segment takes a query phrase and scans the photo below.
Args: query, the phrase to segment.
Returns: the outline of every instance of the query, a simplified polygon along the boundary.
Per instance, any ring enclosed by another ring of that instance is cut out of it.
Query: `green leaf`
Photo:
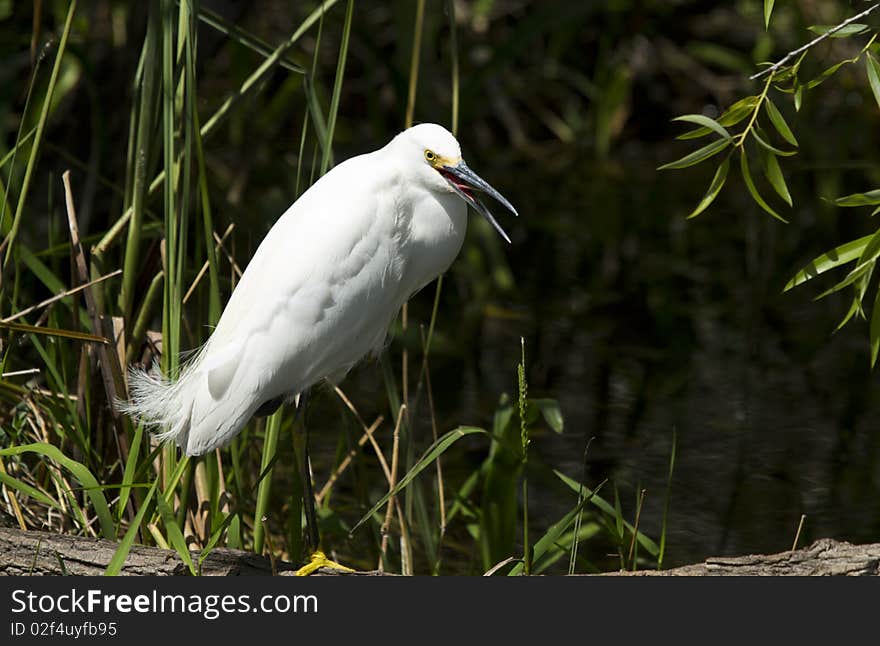
[[[210,538],[201,551],[198,560],[200,566],[217,544],[225,531],[239,518],[239,512],[234,512],[227,515],[217,528],[213,530]]]
[[[880,189],[875,189],[867,192],[851,194],[846,196],[835,199],[834,202],[837,206],[848,207],[869,206],[880,205]]]
[[[126,463],[124,468],[117,506],[117,521],[121,519],[124,514],[125,508],[127,504],[136,471],[142,441],[143,431],[143,424],[136,424],[133,439],[132,439]]]
[[[766,151],[765,158],[765,168],[764,166],[765,175],[777,193],[789,206],[794,205],[776,156],[772,153]]]
[[[737,124],[750,114],[754,108],[758,104],[759,98],[756,94],[739,100],[730,106],[717,120],[718,123],[727,127]]]
[[[693,123],[709,129],[717,133],[726,139],[730,139],[731,137],[730,133],[721,125],[713,119],[701,114],[688,114],[673,118],[672,121],[681,121]]]
[[[880,228],[870,238],[860,254],[856,265],[843,280],[824,292],[817,296],[817,300],[843,289],[848,286],[853,284],[862,279],[866,273],[871,272],[878,257],[880,257]],[[863,286],[859,293],[863,295],[864,289]]]
[[[841,67],[844,65],[853,62],[850,60],[843,60],[831,66],[822,72],[820,75],[809,81],[805,84],[808,89],[812,89],[826,80],[832,75]]]
[[[763,7],[765,25],[765,29],[769,29],[769,23],[770,19],[773,9],[775,0],[764,0]]]
[[[878,229],[872,236],[859,258],[856,267],[851,271],[854,273],[865,267],[872,265],[877,258],[880,257],[880,229]]]
[[[706,193],[697,206],[687,217],[689,219],[695,217],[704,211],[715,199],[724,185],[726,181],[730,163],[730,156],[728,155],[719,166]]]
[[[81,486],[90,500],[100,523],[103,536],[109,540],[116,540],[116,532],[114,522],[105,497],[98,482],[92,473],[83,464],[65,456],[57,447],[41,442],[1,449],[0,456],[12,456],[24,453],[34,453],[49,458],[70,472]]]
[[[675,169],[683,169],[697,164],[713,156],[728,147],[731,143],[731,139],[718,139],[703,147],[673,162],[658,167],[658,170]]]
[[[866,65],[868,80],[878,106],[880,106],[880,62],[879,64],[869,52],[866,57]]]
[[[169,541],[188,568],[194,577],[197,573],[192,558],[181,530],[176,520],[173,512],[162,496],[157,496],[156,501],[160,515],[165,525],[166,531]]]
[[[861,302],[858,297],[854,297],[851,302],[850,307],[846,314],[839,324],[835,327],[835,332],[843,328],[852,318],[855,314],[861,310]]]
[[[789,222],[773,210],[759,194],[755,186],[749,170],[747,159],[747,154],[742,150],[740,155],[741,163],[741,171],[748,190],[757,204],[768,213],[777,219],[785,223]]]
[[[758,101],[758,96],[748,96],[736,102],[727,109],[715,122],[724,127],[729,127],[737,124],[751,114]],[[680,140],[695,139],[709,134],[713,131],[707,127],[700,127],[675,137]]]
[[[0,483],[1,483],[24,494],[38,502],[52,508],[64,511],[59,503],[54,500],[41,491],[1,471],[0,472]]]
[[[789,143],[794,146],[798,146],[798,143],[794,135],[778,109],[768,97],[764,103],[765,110],[771,122],[781,136]]]
[[[544,420],[553,431],[557,433],[563,433],[564,422],[558,400],[546,398],[540,399],[532,399],[528,401],[537,406]]]
[[[149,507],[156,490],[159,479],[158,476],[149,490],[126,533],[113,556],[105,571],[105,576],[113,576],[118,575],[124,564],[145,515]]]
[[[862,304],[866,292],[871,279],[875,264],[871,264],[869,269],[855,285],[854,292],[855,290],[855,298],[858,302],[858,313],[861,318],[866,319],[866,316]]]
[[[802,104],[803,90],[803,85],[798,84],[794,92],[794,98],[793,96],[795,110],[799,112]]]
[[[873,264],[869,263],[864,265],[860,264],[849,273],[843,280],[816,296],[815,300],[819,300],[831,294],[838,292],[851,285],[863,279],[866,273],[873,271]]]
[[[460,427],[445,434],[430,446],[407,474],[366,513],[354,526],[349,533],[353,534],[359,527],[382,507],[391,497],[396,495],[401,491],[423,470],[433,462],[453,444],[463,437],[478,433],[488,435],[487,431],[481,428],[471,427]]]
[[[837,30],[828,36],[831,38],[844,38],[860,34],[868,30],[868,25],[860,23],[851,23]],[[817,34],[822,35],[837,27],[837,25],[810,25],[807,29]]]
[[[878,289],[874,302],[869,329],[869,333],[871,352],[871,360],[870,364],[872,369],[874,368],[880,348],[880,289]]]
[[[798,153],[795,151],[786,151],[778,148],[769,143],[768,138],[765,132],[756,126],[756,127],[752,129],[751,133],[756,142],[765,149],[779,156],[792,156]]]
[[[534,544],[532,558],[536,564],[550,549],[554,547],[563,533],[569,528],[588,501],[590,496],[586,496],[572,509],[568,512],[558,521],[549,527],[545,534]],[[509,571],[508,576],[517,576],[523,574],[524,568],[524,564],[521,560]],[[595,491],[598,491],[600,487],[597,487],[591,495],[595,495]]]
[[[633,526],[619,515],[614,507],[588,487],[567,476],[558,470],[553,469],[554,474],[565,484],[577,493],[583,492],[588,502],[594,505],[610,518],[617,520],[620,517],[623,527],[632,534],[636,531]],[[651,555],[656,557],[659,552],[659,546],[651,539],[641,532],[636,532],[636,538],[640,545],[648,551]]]

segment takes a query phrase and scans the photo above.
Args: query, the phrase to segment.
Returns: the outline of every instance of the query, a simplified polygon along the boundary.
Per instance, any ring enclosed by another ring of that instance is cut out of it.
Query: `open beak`
[[[515,215],[519,216],[516,210],[507,199],[475,173],[462,160],[455,164],[440,166],[438,169],[456,193],[469,205],[484,216],[502,237],[509,243],[511,242],[507,234],[496,220],[482,201],[473,194],[474,190],[483,192],[492,197]]]

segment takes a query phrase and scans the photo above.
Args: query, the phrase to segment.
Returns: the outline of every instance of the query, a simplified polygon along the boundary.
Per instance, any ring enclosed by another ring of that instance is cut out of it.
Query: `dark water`
[[[618,489],[626,518],[634,520],[639,490],[647,492],[639,526],[656,540],[660,534],[674,432],[678,443],[669,501],[667,565],[691,562],[713,555],[782,551],[791,548],[802,513],[806,516],[799,544],[827,536],[853,541],[875,541],[880,533],[880,440],[876,424],[877,378],[870,372],[866,322],[857,320],[834,335],[834,328],[849,306],[848,296],[813,302],[818,286],[806,285],[782,294],[786,279],[829,241],[811,239],[823,215],[808,204],[800,211],[809,224],[785,227],[758,211],[739,187],[726,192],[710,212],[689,223],[683,217],[709,178],[697,168],[690,176],[656,173],[654,159],[632,158],[604,164],[584,161],[505,184],[505,168],[472,162],[516,204],[523,217],[507,224],[515,244],[490,251],[497,241],[478,226],[471,229],[468,245],[446,279],[431,370],[442,432],[462,423],[488,427],[500,393],[515,394],[520,335],[525,338],[531,395],[559,398],[566,423],[564,434],[540,433],[532,446],[540,461],[579,479],[585,442],[591,437],[586,483],[593,486],[607,477],[606,500]],[[530,507],[537,536],[574,505],[574,496],[550,478],[535,476]],[[493,257],[507,261],[514,283],[507,289],[473,258]],[[356,393],[374,393],[378,367],[366,365],[356,371],[348,385]],[[412,302],[412,318],[427,318],[433,294],[432,286]],[[475,466],[484,455],[485,443],[474,445],[471,465]],[[426,443],[430,431],[424,419],[420,431]]]

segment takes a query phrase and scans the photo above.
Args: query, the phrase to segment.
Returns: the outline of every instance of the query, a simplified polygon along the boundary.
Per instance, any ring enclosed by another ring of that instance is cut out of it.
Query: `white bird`
[[[278,219],[258,248],[244,272],[208,341],[182,368],[178,381],[168,381],[158,369],[130,371],[130,400],[120,407],[143,424],[165,427],[159,438],[176,442],[187,455],[200,455],[228,444],[254,415],[267,414],[324,379],[335,385],[367,354],[381,350],[389,326],[406,300],[449,268],[464,243],[468,204],[484,216],[509,243],[509,238],[473,190],[487,193],[516,215],[513,205],[466,166],[455,137],[438,124],[421,124],[403,131],[381,149],[342,162],[314,184]]]

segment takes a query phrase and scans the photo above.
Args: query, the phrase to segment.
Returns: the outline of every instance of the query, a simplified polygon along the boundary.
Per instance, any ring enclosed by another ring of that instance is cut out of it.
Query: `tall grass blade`
[[[254,552],[262,555],[265,538],[265,529],[264,518],[268,505],[271,488],[271,482],[273,470],[272,466],[277,458],[277,447],[284,410],[283,405],[279,410],[267,418],[260,468],[261,479],[258,485],[256,507],[254,513]]]
[[[331,160],[331,150],[345,69],[354,7],[354,0],[349,0],[347,7],[337,62],[337,66],[333,92],[328,117],[328,122],[321,164],[321,176],[328,171]]]
[[[191,574],[195,576],[197,572],[187,545],[180,527],[171,508],[162,496],[157,496],[156,502],[159,513],[164,523],[169,543],[176,551],[188,568]]]
[[[416,476],[462,437],[475,434],[488,434],[484,429],[473,427],[460,427],[447,433],[429,447],[408,473],[387,493],[352,527],[349,534],[352,534],[387,502],[390,497],[398,495]]]
[[[62,33],[51,74],[45,94],[37,127],[21,186],[11,228],[4,242],[6,246],[6,253],[3,263],[3,269],[7,267],[11,258],[14,244],[21,222],[31,182],[38,158],[52,103],[54,93],[58,80],[60,70],[77,5],[77,0],[71,0]]]
[[[533,549],[533,555],[530,555],[530,561],[524,560],[513,567],[509,573],[509,576],[530,575],[531,560],[538,561],[551,549],[555,546],[561,536],[574,522],[587,503],[601,488],[602,484],[599,486],[554,524],[536,542]]]
[[[137,424],[135,428],[124,469],[123,475],[117,507],[117,512],[116,517],[117,521],[122,519],[126,505],[127,505],[137,468],[141,445],[143,437],[143,425]]]
[[[635,531],[633,526],[620,516],[613,506],[591,489],[585,486],[555,469],[552,469],[553,473],[565,484],[575,492],[580,491],[582,486],[588,497],[589,502],[603,512],[607,517],[612,519],[616,522],[620,518],[622,527],[632,534]],[[656,557],[659,553],[659,547],[656,542],[641,532],[637,532],[637,538],[642,548],[646,549],[652,556]]]
[[[124,253],[123,278],[119,299],[119,308],[126,323],[130,325],[139,263],[144,210],[148,192],[147,183],[147,174],[152,156],[153,129],[155,121],[155,112],[159,91],[158,78],[161,67],[159,4],[151,2],[142,56],[144,63],[140,87],[138,88],[139,100],[135,133],[134,165],[131,171],[131,203],[127,206],[130,219]],[[96,247],[102,247],[103,239]]]
[[[159,481],[158,476],[148,491],[137,512],[132,522],[118,546],[105,571],[105,576],[115,576],[119,574],[125,562],[133,544],[142,522],[150,506],[152,499],[156,492]]]
[[[669,465],[666,490],[664,496],[664,503],[659,548],[657,556],[657,569],[662,570],[665,555],[667,534],[669,504],[671,493],[672,480],[674,471],[677,447],[677,430],[673,427],[672,444],[670,455]]]

